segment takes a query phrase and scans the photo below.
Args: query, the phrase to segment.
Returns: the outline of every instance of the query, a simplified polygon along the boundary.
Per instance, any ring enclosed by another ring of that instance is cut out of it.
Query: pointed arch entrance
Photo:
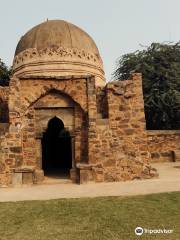
[[[45,175],[51,175],[55,174],[56,175],[69,176],[70,172],[70,170],[72,167],[72,154],[71,137],[69,132],[65,129],[63,121],[59,118],[55,116],[49,120],[48,125],[46,132],[43,133],[42,144],[42,166]]]

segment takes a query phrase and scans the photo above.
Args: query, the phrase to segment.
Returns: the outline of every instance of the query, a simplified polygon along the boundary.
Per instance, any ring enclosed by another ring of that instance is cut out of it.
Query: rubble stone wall
[[[142,91],[142,80],[140,74],[134,74],[132,79],[124,81],[115,81],[108,83],[102,91],[106,93],[108,108],[108,114],[109,118],[93,118],[97,110],[96,106],[93,106],[96,95],[90,104],[92,113],[88,138],[89,144],[89,163],[91,166],[92,171],[87,169],[82,176],[87,177],[89,172],[89,179],[93,179],[98,182],[107,181],[120,181],[136,179],[149,178],[157,176],[156,170],[151,168],[149,164],[150,160],[150,156],[147,145],[147,135],[145,127],[144,105]],[[93,87],[91,84],[91,97],[92,99],[94,94]]]
[[[177,151],[179,154],[180,150],[180,131],[178,130],[170,131],[172,130],[150,130],[152,131],[147,131],[148,139],[148,149],[151,155],[151,161],[154,162],[161,162],[174,161],[178,160],[177,155]]]
[[[18,180],[19,169],[31,168],[36,174],[37,182],[43,180],[42,161],[42,153],[41,140],[45,131],[46,131],[49,120],[56,116],[63,120],[65,127],[70,133],[72,141],[73,167],[70,172],[73,181],[83,183],[91,181],[100,182],[107,181],[121,181],[157,177],[158,175],[156,169],[152,168],[150,163],[154,161],[168,161],[174,159],[173,151],[179,150],[178,144],[180,137],[179,131],[147,131],[145,123],[144,104],[142,90],[142,79],[141,74],[132,74],[132,79],[121,81],[113,81],[108,83],[103,87],[97,87],[95,77],[69,78],[69,77],[62,79],[43,78],[37,79],[35,77],[27,79],[23,78],[19,79],[15,77],[11,78],[10,86],[8,90],[9,94],[5,94],[4,101],[8,101],[9,119],[8,123],[0,123],[0,185],[11,185],[14,180],[14,172],[16,172],[16,180]],[[24,174],[26,182],[31,173]]]
[[[49,105],[53,104],[53,101],[57,103],[57,93],[60,95],[64,94],[68,96],[71,101],[76,103],[76,106],[74,110],[74,124],[76,125],[73,133],[75,140],[74,145],[76,158],[79,162],[88,150],[84,150],[85,146],[87,146],[87,139],[81,139],[86,136],[83,123],[84,119],[84,112],[87,112],[87,102],[86,83],[86,79],[76,79],[72,80],[66,79],[62,81],[54,80],[19,79],[14,77],[10,82],[9,95],[9,124],[1,124],[0,129],[0,145],[1,149],[0,170],[0,179],[1,185],[8,185],[12,183],[12,179],[13,171],[24,166],[28,167],[28,166],[39,170],[41,166],[41,139],[37,137],[37,122],[35,116],[36,111],[35,106],[40,108],[41,103],[37,106],[38,101],[49,94],[49,98],[46,99],[46,108],[50,107]],[[52,100],[52,91],[56,91],[55,98]],[[44,110],[44,116],[47,117],[47,111]],[[70,121],[67,115],[65,120]],[[59,103],[63,104],[62,98]],[[52,117],[56,114],[53,112]],[[54,110],[50,111],[55,111],[56,106],[55,106]],[[81,147],[82,151],[79,150]]]

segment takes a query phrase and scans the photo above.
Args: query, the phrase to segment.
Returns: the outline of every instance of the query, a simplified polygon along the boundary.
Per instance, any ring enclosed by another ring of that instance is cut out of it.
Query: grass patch
[[[75,240],[112,240],[159,239],[169,239],[171,240],[180,239],[180,192],[175,193],[155,194],[151,195],[131,197],[112,197],[94,198],[72,199],[67,199],[43,201],[30,201],[11,203],[0,203],[0,240]],[[164,234],[152,235],[147,234],[139,237],[135,236],[134,229],[138,226],[150,229],[166,228],[175,230],[172,234],[168,235]]]

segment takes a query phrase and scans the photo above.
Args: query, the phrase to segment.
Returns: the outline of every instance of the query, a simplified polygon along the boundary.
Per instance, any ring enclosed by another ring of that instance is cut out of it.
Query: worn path
[[[156,193],[178,191],[180,191],[180,162],[178,163],[164,163],[154,164],[153,166],[157,168],[160,175],[158,179],[143,180],[129,181],[125,182],[105,183],[94,183],[83,185],[79,185],[68,183],[54,183],[38,185],[20,187],[12,188],[0,188],[0,202],[9,201],[37,200],[43,200],[65,198],[75,198],[88,197],[111,196],[127,196],[147,194]]]

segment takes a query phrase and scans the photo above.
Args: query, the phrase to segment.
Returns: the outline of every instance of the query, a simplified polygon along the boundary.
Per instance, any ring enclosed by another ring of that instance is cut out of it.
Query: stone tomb
[[[43,23],[33,28],[20,39],[15,54],[13,65],[13,73],[9,87],[0,89],[1,103],[0,144],[0,186],[30,184],[43,182],[45,176],[52,173],[71,179],[75,183],[79,183],[111,181],[119,181],[157,177],[157,171],[150,166],[151,156],[147,143],[148,139],[145,125],[144,106],[142,90],[142,79],[141,74],[133,74],[131,79],[119,82],[115,81],[106,83],[104,74],[103,65],[99,52],[92,38],[82,30],[74,25],[60,20],[51,20]]]

